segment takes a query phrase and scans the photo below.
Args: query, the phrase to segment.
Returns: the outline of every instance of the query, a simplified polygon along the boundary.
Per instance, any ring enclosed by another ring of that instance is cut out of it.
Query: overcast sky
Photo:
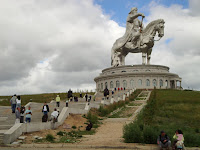
[[[144,20],[145,25],[154,20],[161,18],[165,20],[165,36],[158,42],[156,42],[153,49],[151,63],[156,64],[169,66],[171,72],[179,74],[183,81],[183,88],[189,87],[200,90],[200,28],[200,0],[164,0],[146,1],[142,3],[138,0],[124,0],[122,4],[120,0],[110,0],[109,3],[104,0],[11,0],[0,0],[0,49],[1,53],[0,58],[0,95],[22,94],[26,94],[50,92],[64,92],[70,89],[95,89],[95,83],[93,79],[104,69],[110,66],[110,58],[111,48],[115,40],[123,35],[125,31],[126,18],[131,7],[138,7],[138,12],[144,13],[146,17]],[[129,54],[126,60],[126,65],[142,64],[141,54]]]

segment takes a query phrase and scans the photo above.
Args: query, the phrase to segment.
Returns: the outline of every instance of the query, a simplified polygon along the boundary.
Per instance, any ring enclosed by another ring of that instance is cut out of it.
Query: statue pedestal
[[[110,90],[112,90],[116,88],[123,88],[128,89],[130,90],[135,88],[140,89],[154,89],[155,86],[158,89],[180,89],[181,87],[181,80],[182,80],[177,74],[171,73],[169,71],[169,67],[165,66],[157,65],[136,65],[130,66],[132,65],[125,65],[127,66],[112,67],[104,69],[100,75],[93,80],[96,82],[96,89],[99,91],[103,91],[106,87]]]

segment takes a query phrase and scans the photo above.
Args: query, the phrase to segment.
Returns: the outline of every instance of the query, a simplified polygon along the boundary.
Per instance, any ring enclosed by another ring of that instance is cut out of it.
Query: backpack
[[[48,115],[46,114],[44,114],[42,118],[42,122],[47,122],[48,118]]]

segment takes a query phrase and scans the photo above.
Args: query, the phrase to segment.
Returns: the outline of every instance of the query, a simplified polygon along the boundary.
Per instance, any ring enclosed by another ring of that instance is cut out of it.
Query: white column
[[[129,92],[127,92],[127,97],[129,97]]]
[[[112,105],[114,102],[114,100],[113,95],[110,102]]]
[[[126,96],[125,92],[123,95],[123,99],[121,100],[125,101]]]

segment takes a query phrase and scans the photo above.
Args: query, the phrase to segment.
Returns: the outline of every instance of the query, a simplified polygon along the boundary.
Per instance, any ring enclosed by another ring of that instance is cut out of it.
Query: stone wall
[[[100,75],[94,79],[96,83],[96,89],[99,91],[103,91],[107,85],[107,89],[111,90],[115,88],[121,88],[131,89],[135,88],[140,89],[152,89],[155,87],[161,89],[177,88],[181,86],[181,78],[176,74],[174,74],[169,72],[169,67],[156,65],[136,65],[132,66],[125,66],[115,67],[104,69]],[[179,85],[177,85],[177,82],[179,82]]]

